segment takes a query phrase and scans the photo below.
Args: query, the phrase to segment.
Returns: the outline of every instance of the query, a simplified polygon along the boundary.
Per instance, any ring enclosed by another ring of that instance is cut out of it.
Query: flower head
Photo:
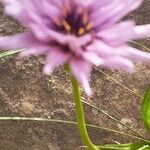
[[[150,25],[146,25],[136,26],[134,21],[130,21],[118,22],[127,14],[135,9],[141,4],[142,0],[129,0],[122,2],[122,0],[58,0],[1,0],[1,2],[4,6],[7,14],[13,17],[26,27],[29,28],[27,32],[11,36],[0,37],[0,48],[5,50],[22,48],[26,50],[21,52],[21,56],[38,55],[46,52],[47,56],[43,71],[47,74],[51,74],[57,66],[67,63],[70,65],[73,74],[76,78],[83,86],[87,94],[90,96],[91,92],[88,81],[90,74],[91,64],[98,66],[104,66],[112,68],[124,70],[130,72],[133,70],[134,66],[132,62],[133,60],[148,61],[150,60],[150,54],[143,52],[131,47],[127,44],[128,40],[150,37]]]

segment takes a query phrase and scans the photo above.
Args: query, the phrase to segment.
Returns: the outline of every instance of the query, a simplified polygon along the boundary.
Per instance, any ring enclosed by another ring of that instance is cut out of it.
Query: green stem
[[[86,127],[84,115],[83,108],[81,100],[81,98],[79,86],[76,80],[73,76],[71,76],[71,80],[73,92],[73,96],[75,101],[75,105],[76,117],[78,127],[81,139],[82,139],[84,145],[88,147],[89,150],[101,150],[97,147],[91,142],[87,132],[87,128]]]

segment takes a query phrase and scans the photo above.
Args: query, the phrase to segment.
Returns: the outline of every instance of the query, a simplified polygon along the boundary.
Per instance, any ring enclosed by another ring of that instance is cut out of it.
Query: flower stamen
[[[85,29],[82,27],[81,27],[78,32],[78,35],[83,35],[85,33]]]
[[[63,10],[63,15],[62,17],[64,18],[60,18],[60,20],[56,18],[56,20],[54,17],[54,26],[53,26],[55,30],[60,31],[67,34],[73,34],[79,36],[80,36],[86,33],[86,32],[90,32],[93,29],[94,25],[92,21],[90,23],[89,18],[89,10],[87,9],[83,9],[83,7],[77,6],[76,6],[74,11],[69,4],[67,6],[65,3],[62,12]]]
[[[88,13],[86,9],[83,13],[82,20],[84,21],[82,21],[84,25],[88,23]]]
[[[68,4],[64,4],[63,11],[63,15],[66,17],[67,16],[69,11],[70,11],[70,5]]]
[[[88,31],[92,29],[94,25],[94,22],[89,22],[85,27],[86,30]]]
[[[70,33],[71,31],[71,27],[67,21],[65,19],[64,21],[63,19],[62,24],[67,33]]]
[[[61,21],[57,18],[53,18],[53,22],[56,26],[61,27],[62,25]]]

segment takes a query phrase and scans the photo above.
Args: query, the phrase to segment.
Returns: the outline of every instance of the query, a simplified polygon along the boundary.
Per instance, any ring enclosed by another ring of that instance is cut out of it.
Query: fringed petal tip
[[[89,79],[91,68],[92,67],[88,64],[90,63],[88,63],[82,59],[72,59],[70,62],[70,64],[71,70],[73,74],[76,79],[83,87],[83,88],[88,96],[91,96],[92,94],[91,89],[89,83]]]
[[[136,35],[135,39],[149,38],[150,38],[150,24],[146,24],[148,25],[140,25],[135,27],[134,30],[134,31]]]
[[[135,61],[137,61],[148,62],[146,63],[150,62],[150,53],[145,52],[137,49],[135,48],[130,47],[126,47],[121,49],[125,52],[123,55],[125,57],[129,59]]]
[[[45,74],[50,75],[55,69],[56,68],[61,65],[62,65],[67,62],[70,56],[71,55],[62,52],[57,48],[51,47],[51,49],[50,49],[48,54],[47,57],[44,67],[43,72]]]
[[[43,69],[43,73],[46,75],[49,75],[53,73],[53,69],[48,65],[44,65]]]
[[[92,96],[92,92],[90,87],[89,82],[87,78],[88,77],[83,76],[83,77],[80,82],[82,85],[87,95],[90,97]]]
[[[124,71],[129,73],[133,73],[134,71],[134,64],[132,63],[133,62],[125,58],[121,57],[115,57],[113,58],[108,58],[102,66],[110,68]]]
[[[88,97],[92,97],[93,95],[93,94],[90,88],[89,89],[85,88],[87,89],[84,88],[85,92],[86,93]]]

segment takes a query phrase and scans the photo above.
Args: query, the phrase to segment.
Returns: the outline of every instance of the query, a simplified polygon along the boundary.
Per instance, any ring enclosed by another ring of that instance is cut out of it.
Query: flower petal
[[[86,7],[91,5],[92,4],[98,0],[85,0],[87,1],[83,0],[75,0],[75,1],[77,4],[82,5]]]
[[[96,53],[92,52],[84,52],[82,55],[83,58],[87,61],[97,66],[101,65],[103,63],[103,59],[100,58]]]
[[[130,0],[122,2],[122,0],[114,0],[108,5],[105,6],[107,7],[103,7],[97,11],[91,15],[91,20],[95,20],[96,24],[95,26],[100,26],[101,24],[105,23],[105,25],[108,23],[114,23],[121,19],[124,16],[135,9],[140,5],[143,0]]]
[[[90,88],[88,78],[89,80],[90,72],[90,65],[88,63],[81,59],[75,59],[75,58],[71,60],[70,63],[71,69],[73,73],[73,74],[80,84],[82,84],[84,89],[88,96],[89,94],[89,97],[92,93]]]
[[[146,24],[148,25],[140,25],[135,27],[134,30],[136,34],[136,38],[135,36],[136,39],[149,38],[150,36],[150,24]]]
[[[119,56],[125,53],[126,52],[122,51],[120,47],[114,47],[106,44],[99,40],[95,40],[92,44],[87,47],[86,50],[90,52],[94,52],[100,56],[100,57],[104,59],[108,57],[113,57],[117,55],[118,56]]]
[[[124,52],[122,56],[127,58],[131,60],[138,61],[148,62],[149,61],[150,63],[150,53],[149,53],[142,51],[136,49],[128,46],[124,46],[126,47],[122,47],[121,50],[125,52],[125,54]]]
[[[107,6],[111,3],[112,3],[112,0],[93,0],[93,2],[94,3],[90,4],[90,9],[91,7],[93,11],[95,11],[102,8],[102,7],[106,7]]]
[[[64,3],[64,0],[48,0],[49,2],[53,4],[57,7],[61,8]]]
[[[44,14],[47,16],[48,16],[52,19],[54,19],[59,16],[61,15],[61,14],[60,10],[56,7],[57,6],[52,4],[48,1],[50,0],[44,0],[42,4],[42,7],[39,7],[43,10],[41,10],[43,13]],[[59,0],[59,4],[60,3],[62,2]],[[50,11],[50,13],[46,13],[49,12]]]
[[[5,4],[5,12],[9,15],[15,17],[19,15],[20,15],[20,14],[22,11],[22,7],[21,2],[20,2],[17,0],[1,0],[1,2],[4,6]]]
[[[136,37],[135,30],[134,32],[135,23],[132,21],[125,21],[127,22],[123,22],[113,25],[110,27],[101,31],[97,34],[97,37],[101,39],[107,43],[107,44],[112,45],[119,45],[124,43]]]
[[[32,55],[36,56],[46,53],[44,52],[48,52],[46,51],[50,48],[46,46],[38,46],[36,47],[25,49],[22,51],[21,52],[19,55],[19,57],[23,58],[24,57],[30,57]]]
[[[70,56],[70,54],[62,52],[60,49],[53,47],[49,50],[49,51],[48,53],[46,62],[44,66],[43,71],[45,74],[49,74],[53,72],[56,67],[59,67],[57,66],[64,64],[67,60],[68,62],[68,60]]]
[[[22,34],[18,34],[13,36],[6,36],[0,37],[0,49],[6,50],[15,49],[29,48],[29,47],[37,45],[40,45],[40,42],[34,38],[34,36],[30,33],[20,33]]]
[[[126,71],[130,73],[132,73],[134,70],[134,64],[129,60],[122,57],[109,57],[111,58],[107,58],[103,64],[102,65],[102,66],[111,68],[121,70]]]

